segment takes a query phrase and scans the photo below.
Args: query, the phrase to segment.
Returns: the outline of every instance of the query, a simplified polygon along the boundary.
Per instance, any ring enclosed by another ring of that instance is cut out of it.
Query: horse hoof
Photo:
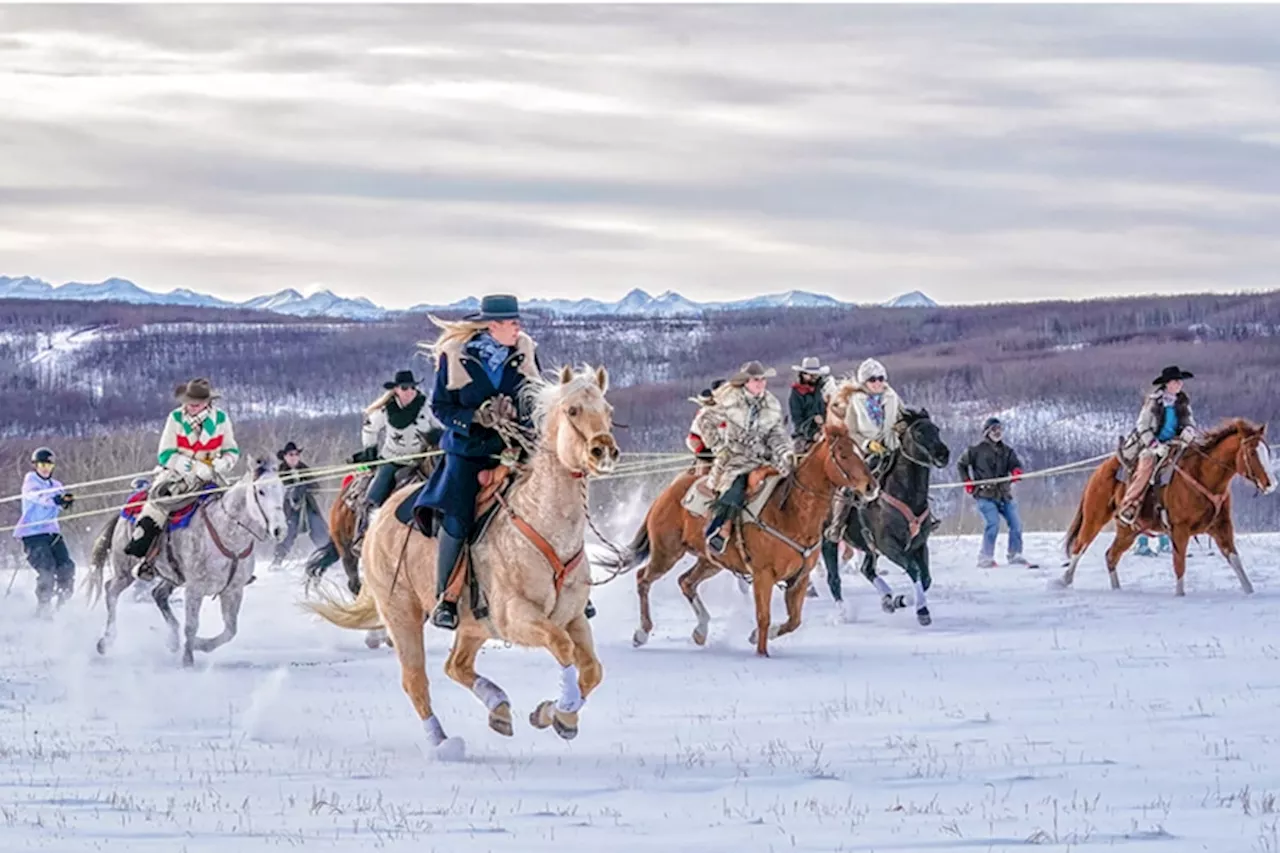
[[[708,638],[708,633],[706,629],[700,628],[695,628],[692,633],[692,639],[697,646],[705,646]]]
[[[539,730],[548,728],[552,723],[554,707],[554,702],[551,700],[546,700],[541,703],[530,713],[529,720],[532,727]]]
[[[180,646],[180,642],[175,636],[166,641],[166,648],[171,653],[178,653]],[[103,650],[100,642],[100,652]]]
[[[506,737],[513,736],[513,725],[510,704],[507,702],[503,702],[493,709],[489,715],[489,726],[495,732]]]
[[[1065,589],[1070,588],[1072,584],[1072,580],[1065,575],[1054,579],[1050,583],[1050,588]]]
[[[96,648],[98,655],[105,655],[108,648],[108,644],[105,638],[97,640]]]
[[[466,754],[465,739],[458,737],[449,737],[433,748],[432,756],[435,760],[443,762],[459,762],[465,760]]]
[[[892,595],[887,595],[882,596],[881,603],[882,610],[887,613],[891,614],[895,612],[895,608]]]
[[[916,612],[918,622],[922,626],[930,626],[932,621],[930,613],[927,607],[921,608]]]
[[[374,629],[366,632],[364,641],[367,647],[371,649],[377,649],[385,642],[389,643],[389,639],[383,630]]]
[[[633,635],[633,646],[638,648],[646,644],[649,638],[649,633],[642,628],[638,628]]]
[[[554,732],[563,740],[573,740],[578,734],[578,713],[563,713],[558,711],[553,714],[552,721],[552,727]]]

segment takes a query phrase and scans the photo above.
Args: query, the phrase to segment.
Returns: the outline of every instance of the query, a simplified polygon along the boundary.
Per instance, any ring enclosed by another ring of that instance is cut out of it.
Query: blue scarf
[[[874,395],[868,394],[867,399],[866,408],[869,415],[877,427],[882,427],[885,419],[885,413],[883,399],[883,394],[878,394]]]
[[[469,352],[478,359],[485,371],[491,383],[496,389],[499,385],[506,363],[510,356],[511,349],[500,344],[487,332],[482,332],[470,341],[468,348]]]

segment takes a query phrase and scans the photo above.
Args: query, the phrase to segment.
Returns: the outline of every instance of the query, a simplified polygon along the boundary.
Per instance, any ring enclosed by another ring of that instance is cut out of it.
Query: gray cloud
[[[1280,90],[1274,41],[1280,10],[1263,7],[588,7],[394,6],[244,7],[13,6],[0,8],[0,251],[5,273],[84,280],[122,274],[155,289],[184,286],[236,297],[317,283],[394,305],[504,288],[528,295],[615,296],[634,286],[708,298],[796,287],[872,301],[915,287],[952,302],[1267,287],[1280,255],[1272,224],[1280,210]]]

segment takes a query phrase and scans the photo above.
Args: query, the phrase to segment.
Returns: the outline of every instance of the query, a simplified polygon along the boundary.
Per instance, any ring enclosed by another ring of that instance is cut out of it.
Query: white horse
[[[176,652],[179,646],[179,624],[170,607],[169,596],[179,586],[185,590],[185,638],[183,666],[193,666],[195,651],[212,652],[235,637],[244,588],[253,576],[255,545],[268,540],[282,541],[288,528],[283,506],[285,490],[273,462],[255,458],[248,472],[225,492],[199,507],[185,528],[168,532],[152,563],[159,577],[151,593],[169,628],[168,648]],[[107,617],[104,633],[97,643],[98,653],[105,654],[114,642],[118,597],[135,581],[134,570],[137,560],[123,553],[132,533],[130,524],[121,524],[117,513],[95,540],[92,555],[92,569],[87,581],[91,606],[104,593],[104,565],[110,556],[115,574],[105,586]],[[220,601],[224,625],[222,633],[212,638],[198,638],[200,611],[204,598],[217,596]]]

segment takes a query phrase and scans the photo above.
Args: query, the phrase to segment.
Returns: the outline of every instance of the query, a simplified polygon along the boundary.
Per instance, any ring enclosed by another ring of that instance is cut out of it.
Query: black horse
[[[906,596],[895,594],[876,570],[877,557],[882,554],[905,571],[914,583],[917,619],[922,626],[932,624],[925,596],[931,584],[927,543],[929,534],[940,522],[931,515],[928,499],[931,468],[946,468],[951,453],[926,409],[904,411],[894,428],[900,439],[900,448],[890,455],[880,476],[882,491],[877,499],[852,511],[844,532],[844,540],[864,552],[861,573],[882,593],[882,608],[890,613],[906,606]],[[838,577],[838,543],[824,541],[822,551],[829,577]]]

